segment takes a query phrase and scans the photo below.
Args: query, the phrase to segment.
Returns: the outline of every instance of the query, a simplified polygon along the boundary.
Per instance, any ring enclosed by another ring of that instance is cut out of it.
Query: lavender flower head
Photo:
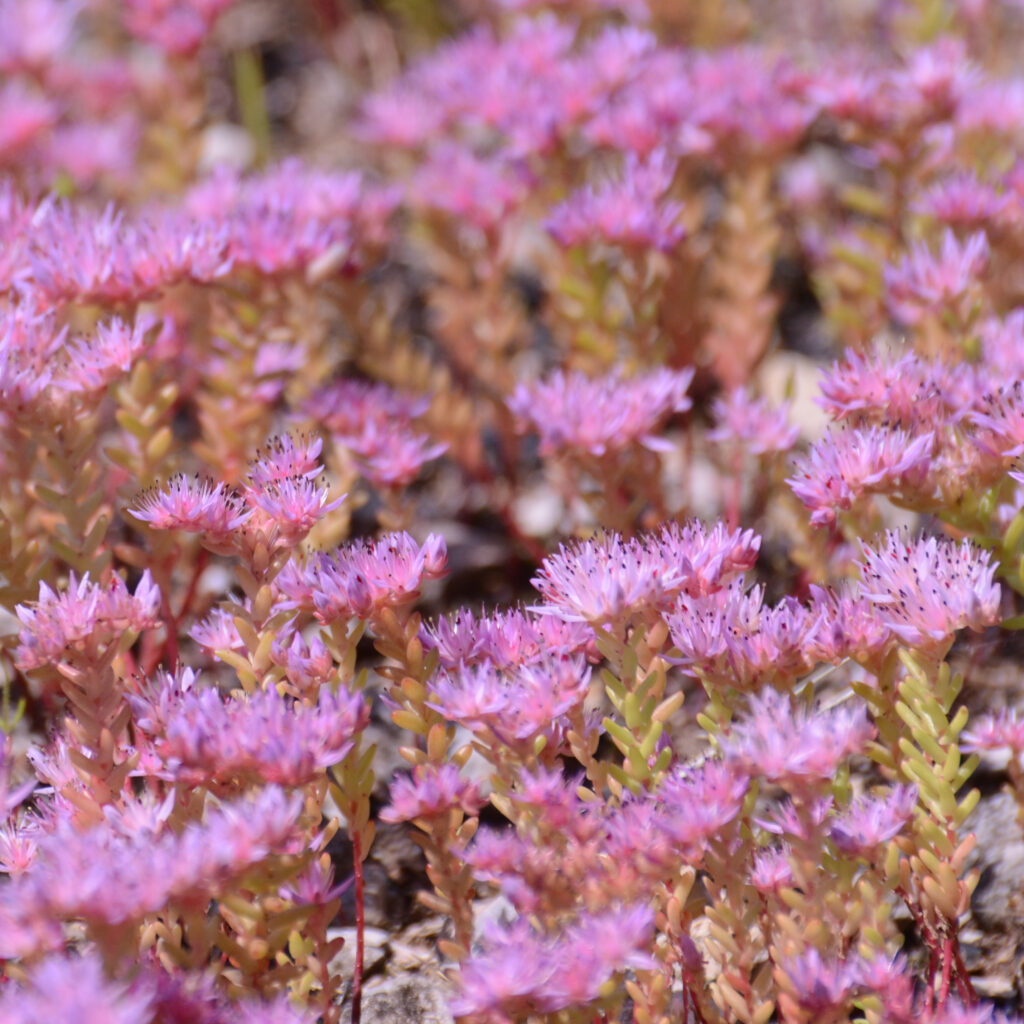
[[[630,377],[620,370],[599,378],[590,378],[579,372],[567,374],[559,372],[543,381],[519,385],[508,403],[521,432],[534,431],[540,435],[542,455],[579,451],[599,458],[638,443],[653,450],[665,450],[669,444],[657,436],[658,430],[672,414],[688,411],[692,404],[686,393],[694,374],[692,369],[680,371],[661,369]]]
[[[903,322],[913,325],[918,323],[927,315],[936,311],[960,311],[964,303],[974,297],[981,279],[988,267],[990,251],[986,235],[982,232],[974,234],[961,244],[948,228],[943,235],[940,251],[936,255],[924,244],[915,244],[900,264],[886,269],[885,278],[889,302],[894,312]]]
[[[788,451],[796,442],[799,435],[799,428],[789,423],[789,407],[773,408],[765,399],[759,398],[745,388],[737,388],[724,397],[717,398],[712,405],[712,411],[716,424],[708,433],[708,439],[719,444],[737,443],[749,454],[759,456]]]
[[[860,752],[876,732],[861,704],[849,704],[826,711],[811,711],[795,705],[790,698],[769,688],[751,698],[748,713],[732,724],[722,738],[720,745],[725,762],[753,778],[762,778],[798,790],[832,778],[840,764],[851,755]]]
[[[669,609],[678,594],[702,595],[721,589],[740,573],[754,565],[761,540],[750,531],[729,531],[720,523],[709,529],[696,521],[680,527],[673,522],[657,533],[628,540],[612,533],[599,539],[565,545],[546,559],[532,582],[547,603],[536,610],[568,620],[603,626],[635,615],[646,616]]]
[[[933,537],[921,537],[914,540],[899,532],[887,532],[878,549],[862,543],[861,571],[863,595],[876,604],[876,613],[891,631],[909,646],[928,649],[945,647],[960,628],[980,630],[1000,621],[1001,589],[994,579],[995,569],[988,554],[965,541],[959,543]]]
[[[16,610],[21,626],[16,656],[19,666],[26,670],[62,660],[69,649],[92,656],[128,631],[140,631],[157,624],[161,598],[160,594],[147,569],[131,595],[122,579],[115,576],[106,584],[92,583],[87,572],[80,580],[72,573],[67,588],[59,593],[40,583],[39,600],[31,605],[19,605]]]
[[[586,187],[575,192],[552,210],[546,222],[547,229],[562,246],[602,243],[633,249],[651,249],[667,252],[675,248],[686,235],[682,221],[683,203],[665,198],[672,185],[675,165],[664,150],[658,150],[642,160],[631,153],[627,154],[620,180]]]

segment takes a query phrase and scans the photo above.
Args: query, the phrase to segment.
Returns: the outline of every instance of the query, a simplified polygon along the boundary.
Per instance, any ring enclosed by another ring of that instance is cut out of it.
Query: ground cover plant
[[[339,0],[0,0],[0,1021],[328,1023],[368,1018],[367,874],[383,834],[411,835],[426,879],[417,902],[439,925],[420,969],[457,1021],[949,1024],[1019,1019],[1024,935],[1002,988],[985,973],[982,873],[1010,871],[977,848],[980,816],[1005,782],[999,831],[1024,839],[1024,688],[1012,643],[1024,620],[1024,212],[1024,7],[1009,0],[871,0],[847,4],[678,0],[406,0],[380,9]],[[1010,681],[986,704],[992,664]]]

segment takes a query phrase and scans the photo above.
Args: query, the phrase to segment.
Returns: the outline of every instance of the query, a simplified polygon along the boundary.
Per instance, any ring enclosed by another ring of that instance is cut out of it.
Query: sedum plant
[[[1024,292],[1016,270],[1022,251],[1024,84],[1014,72],[1021,14],[1011,2],[812,5],[796,19],[786,3],[518,0],[344,12],[330,3],[297,6],[290,45],[346,99],[325,117],[294,68],[279,77],[254,7],[214,0],[169,3],[0,0],[0,1019],[22,1023],[78,1017],[136,1024],[360,1021],[375,984],[365,974],[369,864],[379,823],[407,827],[423,857],[423,908],[444,920],[431,971],[455,1020],[469,1024],[964,1022],[1007,1020],[985,1001],[965,936],[979,876],[971,816],[983,798],[970,782],[983,752],[1005,751],[1008,787],[1024,809],[1024,732],[1016,708],[967,713],[991,638],[1024,624]],[[237,115],[233,163],[214,160],[224,120]],[[407,768],[384,778],[381,744],[393,744]],[[481,925],[480,900],[497,893],[505,913]],[[819,430],[802,393],[813,379]],[[352,858],[331,858],[344,831]]]

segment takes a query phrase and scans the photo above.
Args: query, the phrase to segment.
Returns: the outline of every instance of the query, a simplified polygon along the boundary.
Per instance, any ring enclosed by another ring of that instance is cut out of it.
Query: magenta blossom
[[[788,846],[768,848],[760,851],[754,857],[749,878],[751,884],[762,896],[793,886],[793,875]]]
[[[571,621],[585,622],[602,627],[634,615],[642,617],[668,610],[679,594],[702,595],[717,591],[755,563],[761,540],[751,531],[730,531],[720,523],[709,529],[697,520],[682,526],[671,522],[656,533],[629,539],[614,534],[561,546],[558,552],[546,558],[532,583],[547,603],[535,610]]]
[[[988,269],[989,255],[988,240],[983,232],[976,233],[961,244],[948,228],[944,233],[939,253],[935,254],[925,245],[915,244],[900,264],[886,269],[885,276],[889,302],[895,314],[907,324],[916,324],[926,315],[936,312],[955,311],[963,318],[962,303],[975,299],[982,276]]]
[[[694,374],[692,369],[680,371],[662,369],[630,377],[619,370],[600,378],[589,378],[581,373],[557,373],[543,381],[520,385],[508,402],[521,432],[533,430],[541,436],[541,455],[578,451],[597,457],[625,449],[637,443],[654,450],[664,450],[668,444],[657,436],[660,428],[673,413],[686,412],[692,404],[686,393]]]
[[[1000,223],[1012,205],[1011,196],[991,183],[981,180],[971,172],[962,172],[944,179],[927,189],[913,204],[916,212],[929,216],[939,223],[955,229],[976,231],[989,225]]]
[[[792,448],[799,436],[799,428],[789,423],[789,406],[774,408],[765,399],[759,398],[746,388],[737,388],[724,397],[717,398],[712,405],[712,411],[716,424],[708,433],[709,440],[722,444],[738,444],[743,451],[755,456],[761,456],[784,452]]]
[[[748,712],[731,724],[721,738],[720,746],[727,764],[753,778],[762,778],[799,791],[833,777],[838,767],[851,755],[861,752],[876,733],[862,704],[850,702],[826,711],[810,711],[769,687],[751,698]]]
[[[4,889],[0,901],[0,916],[9,916],[16,921],[81,921],[102,927],[122,927],[172,906],[187,906],[204,911],[210,899],[225,891],[273,854],[293,852],[295,827],[303,806],[300,795],[287,795],[279,787],[267,786],[254,796],[225,804],[208,812],[203,822],[190,823],[180,834],[168,831],[157,837],[147,834],[127,836],[106,822],[81,831],[60,818],[50,833],[38,839],[38,853],[30,869]],[[0,935],[0,952],[8,958],[7,934]]]
[[[533,743],[538,736],[547,737],[549,745],[560,746],[572,724],[569,715],[580,713],[590,686],[590,669],[578,658],[548,658],[502,671],[491,663],[484,662],[443,673],[432,683],[433,696],[429,704],[447,720],[462,724],[473,733],[496,737],[499,743],[515,748]]]
[[[951,366],[941,361],[929,361],[914,353],[890,353],[879,349],[865,354],[850,350],[823,375],[820,386],[823,396],[816,401],[836,420],[846,420],[857,426],[886,425],[925,432],[946,424],[956,425],[978,400],[978,391],[986,387],[983,369],[960,363]]]
[[[223,484],[180,475],[170,479],[164,487],[143,492],[128,510],[136,519],[149,523],[153,529],[164,530],[178,529],[202,534],[215,543],[224,544],[252,516],[252,510]]]
[[[916,805],[918,792],[916,786],[897,785],[890,788],[884,795],[878,796],[869,795],[858,798],[831,824],[830,836],[839,851],[849,856],[869,857],[875,855],[880,847],[896,836],[911,819]]]
[[[482,795],[478,784],[461,777],[455,764],[436,765],[417,765],[410,775],[397,776],[391,784],[390,805],[381,812],[382,821],[397,822],[446,818],[451,810],[458,808],[468,815],[475,815],[486,801]]]
[[[15,654],[19,667],[28,670],[64,660],[70,649],[86,656],[95,656],[129,630],[136,632],[157,625],[161,596],[147,569],[132,595],[121,578],[114,575],[106,584],[92,583],[87,572],[80,580],[72,572],[67,588],[59,593],[40,583],[39,601],[30,605],[17,605],[16,612],[22,626]]]
[[[234,621],[234,616],[223,609],[214,608],[205,618],[195,623],[189,631],[189,636],[201,647],[212,654],[219,650],[245,651],[245,644]]]
[[[763,606],[763,587],[745,590],[742,583],[735,582],[709,595],[693,597],[683,593],[667,618],[673,642],[681,653],[680,662],[692,672],[720,685],[751,689],[772,678],[788,678],[810,669],[804,644],[818,629],[815,613],[792,598],[785,598],[776,606]]]
[[[529,196],[532,180],[526,164],[510,160],[505,156],[481,158],[465,146],[442,142],[433,148],[417,169],[409,188],[412,205],[420,209],[442,212],[451,216],[455,221],[470,224],[484,231],[493,231],[510,218]]]
[[[235,0],[126,0],[123,15],[126,28],[135,36],[175,56],[190,56],[198,49],[210,32],[217,17],[233,4]]]
[[[158,714],[151,716],[148,698],[130,697],[139,730],[145,735],[162,763],[161,777],[191,784],[247,784],[269,782],[298,787],[322,776],[327,767],[342,760],[351,749],[356,735],[368,724],[369,712],[360,694],[336,693],[324,686],[315,705],[301,704],[280,696],[274,688],[242,698],[222,698],[215,688],[185,691],[169,706],[157,696]]]
[[[565,620],[553,615],[537,615],[518,609],[477,616],[464,608],[452,615],[439,617],[436,622],[424,625],[421,630],[421,639],[428,650],[436,650],[442,666],[447,669],[482,662],[490,662],[500,669],[511,669],[518,665],[533,663],[547,657],[562,657],[590,651],[594,640],[594,633],[585,623]]]
[[[552,210],[546,222],[547,229],[563,247],[602,243],[640,250],[650,249],[668,252],[675,248],[686,234],[682,221],[683,203],[665,198],[673,183],[675,164],[664,150],[658,150],[643,160],[628,152],[620,179],[586,187],[575,192]]]
[[[131,983],[115,981],[106,977],[101,959],[94,952],[79,956],[53,955],[35,964],[30,970],[27,985],[6,985],[0,998],[0,1018],[9,1024],[45,1024],[59,1020],[73,1020],[80,1024],[150,1024],[155,1008],[155,991],[148,978],[143,977]]]
[[[285,631],[274,640],[271,650],[271,658],[274,663],[285,669],[286,678],[298,694],[314,694],[328,680],[334,668],[333,657],[318,633],[308,643],[301,633],[297,631],[289,637]]]
[[[970,728],[961,734],[961,749],[966,752],[1008,750],[1018,758],[1024,751],[1024,720],[1015,709],[1004,709],[997,713],[981,715],[974,719]]]
[[[862,542],[861,573],[863,594],[876,605],[876,614],[903,643],[918,648],[945,648],[960,628],[979,630],[997,623],[1001,617],[1001,592],[989,554],[964,541],[958,545],[953,541],[923,536],[914,540],[899,532],[887,532],[879,549],[873,549]]]
[[[657,963],[647,950],[653,927],[653,911],[641,905],[582,915],[560,932],[545,934],[533,930],[524,918],[503,930],[491,927],[485,936],[483,951],[462,962],[458,977],[459,992],[451,1006],[454,1016],[483,1021],[496,1021],[531,1013],[552,1013],[572,1007],[583,1007],[597,999],[606,983],[621,971],[651,969]]]
[[[1011,459],[1024,454],[1024,383],[1018,380],[984,397],[971,418],[980,432],[973,440],[976,445],[984,451],[995,453],[1005,459]]]
[[[443,537],[430,534],[421,546],[408,533],[391,533],[373,541],[355,541],[331,554],[319,553],[302,562],[291,562],[275,580],[275,586],[285,601],[284,606],[314,611],[321,622],[327,623],[343,618],[371,618],[385,607],[399,607],[409,604],[417,597],[424,582],[444,576],[447,563],[447,550]]]
[[[839,511],[848,510],[865,494],[878,493],[887,494],[912,489],[924,481],[931,463],[935,439],[931,432],[913,437],[903,430],[873,427],[833,430],[813,445],[808,453],[794,461],[795,474],[786,480],[794,493],[811,512],[811,522],[816,525],[827,525],[834,522]]]

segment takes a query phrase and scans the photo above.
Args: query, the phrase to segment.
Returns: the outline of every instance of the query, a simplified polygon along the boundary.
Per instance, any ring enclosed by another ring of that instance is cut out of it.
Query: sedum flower
[[[194,624],[188,634],[198,645],[211,654],[219,650],[245,651],[245,644],[231,614],[221,608],[213,608],[208,615]]]
[[[263,484],[248,483],[244,489],[245,498],[253,509],[256,517],[249,522],[252,528],[257,529],[262,526],[261,519],[272,528],[276,545],[292,547],[304,538],[318,521],[345,502],[346,494],[332,501],[328,501],[328,487],[300,475]]]
[[[804,642],[804,650],[809,663],[823,662],[835,665],[849,657],[861,664],[871,663],[892,644],[894,636],[888,625],[877,615],[874,603],[855,588],[845,587],[836,591],[828,590],[812,584],[810,609],[816,625]]]
[[[859,562],[862,592],[875,606],[877,616],[905,645],[926,649],[946,647],[958,629],[969,628],[979,631],[1000,621],[1001,592],[989,554],[964,541],[959,544],[948,540],[922,536],[912,541],[904,532],[886,532],[880,547],[874,548],[861,542],[862,554]]]
[[[912,244],[909,252],[899,264],[885,268],[885,280],[888,301],[895,314],[906,323],[914,325],[931,313],[957,310],[965,300],[971,300],[976,294],[989,263],[989,246],[985,232],[977,232],[961,243],[950,229],[945,229],[938,254],[934,253],[924,244]]]
[[[684,767],[676,769],[664,779],[656,794],[664,830],[682,857],[695,862],[701,854],[706,843],[721,832],[739,813],[749,788],[749,780],[742,772],[736,772],[729,763],[721,761],[709,761],[695,769]]]
[[[1008,749],[1017,757],[1024,751],[1024,721],[1015,709],[1004,709],[996,713],[982,714],[974,718],[969,728],[961,734],[961,749],[966,752],[1001,750]]]
[[[826,711],[810,711],[792,701],[790,697],[768,688],[751,697],[747,713],[735,720],[722,735],[720,746],[726,764],[752,778],[760,778],[777,783],[788,789],[802,789],[819,781],[833,778],[836,770],[849,756],[860,752],[876,732],[862,704],[848,703]]]
[[[192,56],[208,36],[218,16],[234,4],[234,0],[126,0],[122,14],[125,27],[133,36],[157,47],[169,55],[180,57]]]
[[[264,277],[278,278],[303,274],[311,284],[338,272],[357,269],[368,250],[388,236],[386,224],[399,199],[393,189],[375,187],[354,171],[332,172],[313,169],[291,158],[259,174],[243,177],[224,167],[193,187],[182,200],[189,221],[213,224],[226,243],[226,259],[232,273],[252,272]]]
[[[254,867],[276,853],[292,852],[295,826],[303,807],[300,794],[288,795],[277,786],[267,786],[255,795],[208,810],[204,821],[190,823],[179,833],[125,835],[107,822],[82,830],[59,818],[49,833],[39,838],[37,855],[30,869],[0,892],[0,915],[26,927],[28,922],[59,922],[80,920],[99,927],[123,927],[173,906],[204,910],[212,899],[252,872]],[[11,957],[7,934],[0,934],[0,955]]]
[[[392,533],[375,540],[357,540],[331,554],[319,553],[301,563],[292,561],[276,578],[275,587],[285,600],[283,607],[303,608],[315,612],[320,621],[326,623],[355,617],[369,619],[385,607],[400,607],[415,600],[424,582],[444,575],[447,562],[447,550],[443,537],[430,534],[421,546],[408,533]]]
[[[389,806],[381,812],[382,820],[395,823],[423,819],[446,818],[451,810],[458,808],[468,815],[475,815],[486,802],[478,784],[461,777],[456,766],[450,763],[439,765],[416,765],[410,774],[397,776],[391,784]]]
[[[121,302],[133,303],[156,294],[181,281],[212,282],[226,274],[226,240],[221,233],[180,214],[153,213],[130,218],[111,206],[98,213],[80,205],[60,202],[42,205],[34,217],[29,256],[29,295],[43,307],[74,301],[113,305]]]
[[[436,442],[429,436],[392,422],[382,424],[369,419],[358,436],[345,438],[335,435],[334,440],[348,449],[358,470],[371,485],[378,488],[404,487],[412,483],[425,465],[443,455],[448,449],[448,442]]]
[[[464,608],[452,615],[439,617],[434,623],[425,623],[421,629],[421,639],[426,650],[436,650],[442,667],[451,670],[463,665],[489,662],[499,669],[509,669],[551,657],[562,658],[585,652],[593,645],[594,633],[585,623],[565,620],[553,615],[535,615],[520,609],[498,611],[486,616],[478,616]]]
[[[912,204],[915,211],[930,217],[942,225],[962,231],[977,231],[991,225],[997,225],[1004,220],[1012,205],[1011,196],[991,183],[981,180],[972,172],[959,172],[946,177],[928,188]]]
[[[753,817],[754,823],[772,835],[785,837],[806,844],[813,841],[817,833],[832,811],[834,802],[832,796],[819,796],[809,800],[802,798],[799,805],[789,798],[773,806],[767,815]]]
[[[530,769],[524,768],[519,773],[515,787],[508,795],[508,799],[521,808],[529,808],[534,819],[543,829],[580,839],[587,839],[588,831],[586,825],[581,829],[579,825],[585,817],[585,806],[578,795],[585,776],[579,774],[571,777],[565,774],[562,764],[558,762],[549,769],[540,764]]]
[[[54,379],[54,385],[61,390],[73,393],[88,392],[103,389],[114,380],[128,372],[147,345],[145,337],[156,321],[148,317],[138,317],[132,326],[117,318],[97,325],[92,336],[78,337],[66,344],[63,363]]]
[[[930,361],[913,352],[899,354],[877,349],[866,354],[847,349],[842,362],[836,362],[822,377],[820,384],[822,395],[817,401],[834,420],[846,420],[858,426],[884,425],[923,431],[960,422],[978,399],[978,388],[985,386],[977,368],[962,364],[951,366],[940,360]]]
[[[33,91],[28,90],[21,81],[13,80],[0,85],[0,150],[6,163],[32,147],[54,129],[60,114],[60,107],[52,99]]]
[[[771,678],[785,678],[797,675],[809,668],[805,645],[817,628],[817,621],[812,611],[792,598],[785,598],[776,606],[763,606],[763,586],[746,591],[740,581],[711,594],[692,597],[684,593],[679,598],[671,614],[666,617],[674,644],[681,653],[680,663],[709,680],[748,690]]]
[[[4,419],[37,414],[37,400],[53,380],[55,365],[66,336],[66,328],[58,329],[52,316],[35,312],[27,302],[23,301],[12,308],[0,310],[0,396],[5,402]]]
[[[590,378],[579,372],[567,374],[558,372],[545,380],[519,385],[508,403],[521,432],[532,430],[540,434],[542,455],[577,451],[598,457],[639,444],[654,450],[663,450],[669,445],[656,434],[671,415],[688,410],[692,404],[686,393],[694,374],[692,368],[681,371],[661,369],[628,377],[620,369],[600,378]]]
[[[639,905],[583,914],[559,932],[548,934],[536,931],[523,917],[504,929],[492,925],[486,929],[482,950],[461,963],[457,981],[459,990],[451,1005],[453,1015],[481,1021],[502,1021],[529,1014],[553,1013],[573,1007],[583,1007],[601,997],[607,984],[625,970],[647,970],[657,963],[647,950],[655,922],[652,909]]]
[[[459,223],[468,223],[484,231],[492,232],[508,220],[529,196],[533,181],[526,163],[510,159],[506,153],[485,157],[478,155],[464,145],[441,141],[430,148],[424,160],[418,166],[409,186],[410,203],[417,209],[443,212]]]
[[[26,983],[6,986],[0,996],[0,1018],[9,1024],[49,1024],[61,1020],[73,1020],[80,1024],[150,1024],[155,1008],[155,990],[144,975],[131,984],[112,980],[106,976],[101,959],[95,952],[81,955],[52,955],[31,966]]]
[[[781,956],[776,960],[775,977],[779,990],[779,1005],[785,1019],[797,1021],[838,1020],[837,1013],[848,1009],[851,998],[862,989],[860,958],[854,957],[849,959],[825,957],[818,949],[811,947],[802,952]]]
[[[857,799],[830,825],[830,836],[839,851],[848,856],[871,857],[877,853],[878,848],[896,836],[911,819],[917,802],[918,788],[912,785],[896,785],[880,796],[866,795]]]
[[[1024,383],[1017,380],[985,396],[979,403],[979,407],[971,414],[971,419],[980,432],[972,441],[982,450],[996,453],[1000,456],[1011,459],[1024,453]]]
[[[774,409],[765,399],[756,397],[749,389],[741,387],[733,390],[727,396],[718,398],[712,403],[712,412],[716,425],[708,434],[708,439],[718,444],[739,444],[744,451],[756,456],[785,452],[792,448],[799,436],[799,428],[790,424],[788,405]]]
[[[657,150],[643,159],[627,152],[620,179],[584,187],[574,192],[564,201],[552,209],[545,223],[547,229],[561,245],[569,247],[585,244],[605,243],[632,249],[651,249],[668,252],[675,248],[685,236],[685,228],[682,223],[683,203],[665,198],[673,183],[676,165],[665,150]]]
[[[273,662],[286,670],[286,678],[299,694],[315,694],[331,675],[334,668],[333,657],[318,633],[308,644],[302,634],[297,631],[289,637],[286,631],[276,637],[272,645],[270,655]]]
[[[761,850],[754,857],[749,877],[750,884],[763,896],[793,886],[793,875],[789,849],[784,845],[780,847],[773,847]]]
[[[425,413],[430,405],[430,400],[383,384],[355,379],[339,379],[316,390],[303,404],[304,413],[344,440],[358,436],[367,420],[383,423],[398,421],[407,424]]]
[[[323,443],[320,438],[300,433],[296,435],[286,434],[273,437],[249,464],[248,485],[254,488],[267,488],[284,481],[298,479],[311,480],[319,476],[323,469],[320,460]]]
[[[0,40],[0,71],[7,75],[23,74],[31,71],[46,72],[66,59],[76,34],[75,24],[81,12],[81,3],[66,3],[61,0],[0,0],[0,19],[6,30]]]
[[[565,619],[603,626],[632,616],[668,610],[679,594],[699,595],[713,593],[755,563],[761,540],[751,531],[729,531],[721,522],[709,529],[697,520],[682,526],[671,522],[656,533],[629,539],[610,533],[596,539],[561,545],[558,552],[545,559],[532,583],[547,603],[533,610]]]
[[[38,847],[37,838],[40,833],[40,819],[19,813],[13,817],[9,816],[4,824],[0,826],[0,870],[12,877],[16,877],[28,870],[35,859]]]
[[[572,724],[569,716],[579,715],[590,687],[590,668],[585,667],[581,658],[549,658],[503,671],[491,663],[485,662],[441,673],[431,684],[432,699],[427,703],[447,720],[461,724],[474,733],[495,737],[503,745],[515,748],[544,735],[557,749]]]
[[[150,713],[149,697],[131,697],[138,729],[147,736],[162,764],[161,776],[190,784],[248,784],[268,782],[298,787],[321,776],[328,766],[341,761],[351,749],[355,737],[368,724],[369,712],[360,694],[334,693],[322,687],[315,705],[300,704],[279,695],[275,688],[240,698],[222,698],[215,688],[182,691],[159,705],[156,715]]]
[[[430,401],[380,384],[348,379],[334,382],[316,391],[305,403],[305,411],[330,431],[334,442],[348,452],[360,473],[375,487],[396,487],[410,484],[424,465],[443,454],[447,446],[416,430],[412,422],[429,408]]]
[[[872,427],[832,430],[821,440],[815,443],[807,454],[794,461],[794,475],[786,481],[796,495],[811,512],[811,522],[816,525],[834,524],[838,510],[850,510],[863,495],[874,493],[887,494],[914,487],[924,481],[931,463],[935,439],[931,431],[915,437],[902,430]]]
[[[145,979],[155,988],[155,1021],[159,1024],[185,1022],[189,1024],[313,1024],[316,1018],[313,1012],[296,1008],[289,998],[280,996],[266,1000],[254,999],[247,995],[236,999],[229,998],[219,991],[209,974],[178,971],[171,973],[159,968],[153,968]]]
[[[157,625],[161,596],[147,569],[139,580],[134,595],[129,592],[123,580],[114,575],[107,584],[92,583],[87,572],[80,580],[72,572],[66,590],[55,592],[45,583],[40,584],[39,600],[29,605],[18,605],[16,611],[21,627],[15,656],[20,669],[29,670],[65,659],[70,650],[92,657],[130,631],[136,632]]]
[[[224,544],[252,517],[252,510],[244,505],[239,497],[222,484],[179,475],[170,479],[162,489],[152,489],[143,493],[128,510],[135,518],[147,523],[154,529],[163,530],[178,529],[202,534],[216,544]]]

